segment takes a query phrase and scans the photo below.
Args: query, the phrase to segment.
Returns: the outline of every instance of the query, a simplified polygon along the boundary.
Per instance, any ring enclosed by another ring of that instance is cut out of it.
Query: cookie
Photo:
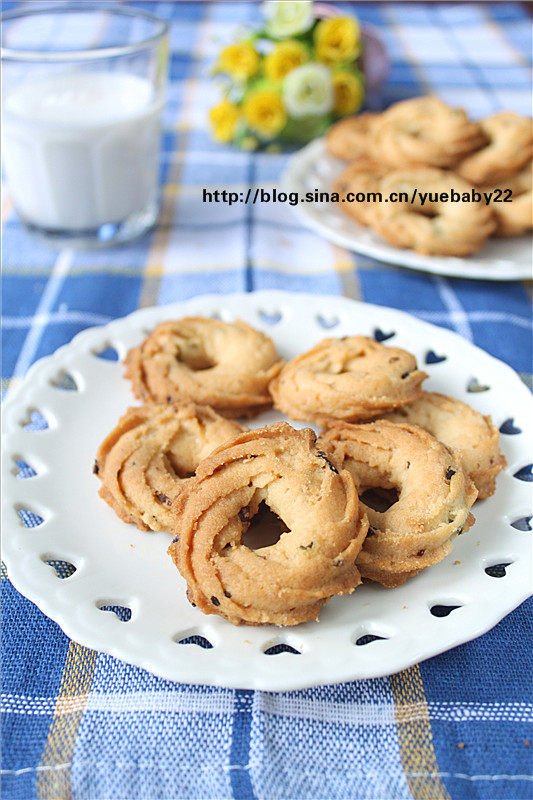
[[[510,237],[524,234],[533,228],[533,162],[530,162],[518,172],[504,179],[500,183],[487,187],[483,187],[486,192],[497,192],[498,202],[494,200],[490,203],[497,225],[494,235],[498,237]],[[512,195],[509,201],[504,201],[507,196],[507,190],[511,191]]]
[[[126,377],[131,380],[134,395],[144,402],[150,401],[164,403],[192,401],[210,406],[228,417],[251,416],[271,406],[268,384],[279,371],[282,363],[270,338],[240,320],[230,323],[215,319],[193,317],[160,323],[141,345],[129,351],[126,358]]]
[[[480,121],[480,126],[487,140],[487,144],[476,152],[462,160],[455,170],[458,174],[475,185],[493,184],[512,175],[520,169],[531,159],[533,152],[533,125],[531,119],[509,111],[504,111],[493,115]]]
[[[362,336],[348,336],[341,339],[333,338],[324,339],[309,351],[287,363],[269,386],[276,407],[293,419],[323,422],[332,419],[354,421],[370,419],[418,398],[421,393],[421,385],[427,374],[418,370],[415,356],[401,349],[382,345],[370,338]]]
[[[342,211],[359,223],[365,226],[371,226],[379,196],[381,185],[381,180],[386,173],[376,162],[370,162],[363,167],[357,162],[347,166],[341,173],[333,184],[332,191],[339,195],[339,205]]]
[[[379,234],[396,247],[409,248],[423,254],[462,256],[478,251],[497,226],[491,211],[484,203],[469,201],[450,202],[451,190],[462,196],[472,191],[472,186],[454,173],[433,168],[420,167],[393,171],[381,180],[380,188],[384,198],[394,196],[398,198],[397,202],[378,202],[372,216],[372,225]],[[448,200],[441,200],[443,193],[448,195]],[[426,195],[424,202],[420,194]],[[403,193],[405,199],[399,200]]]
[[[361,163],[370,156],[371,148],[371,140],[373,125],[380,115],[370,112],[365,112],[355,116],[344,118],[333,124],[327,133],[325,138],[327,151],[334,157],[347,162],[359,161]]]
[[[361,581],[355,562],[368,528],[366,516],[361,512],[352,477],[346,470],[337,470],[316,442],[316,435],[309,429],[298,431],[284,423],[245,433],[217,450],[200,464],[195,477],[185,484],[172,509],[175,539],[168,552],[187,583],[189,599],[205,613],[219,615],[234,623],[290,625],[317,619],[322,606],[333,595],[350,593]],[[278,519],[280,538],[276,543],[248,546],[256,518],[266,506]]]
[[[460,457],[463,467],[478,490],[478,499],[489,497],[495,492],[495,480],[500,471],[506,466],[506,459],[499,451],[499,431],[492,423],[490,416],[484,416],[459,400],[441,394],[423,391],[421,398],[387,415],[386,419],[418,426],[427,431],[451,450],[455,451]]]
[[[142,530],[167,531],[171,524],[170,506],[178,489],[195,471],[200,461],[223,442],[240,434],[243,430],[241,425],[218,415],[211,408],[192,405],[149,405],[129,409],[120,419],[114,430],[107,436],[97,452],[94,470],[102,482],[99,494],[125,522],[132,523]]]
[[[414,166],[432,166],[444,168],[451,168],[470,153],[483,145],[486,140],[481,126],[477,123],[471,122],[463,109],[451,107],[436,97],[425,96],[399,102],[389,107],[374,124],[372,130],[372,152],[376,160],[392,169]]]
[[[362,425],[336,424],[328,428],[319,440],[332,454],[332,460],[339,469],[348,469],[354,478],[361,504],[365,506],[370,525],[369,531],[356,562],[362,576],[388,587],[399,586],[408,578],[446,557],[452,549],[455,537],[464,532],[475,522],[469,511],[477,496],[477,490],[462,468],[459,458],[423,429],[410,425],[380,420]],[[381,511],[369,505],[368,490],[374,490],[373,505],[377,505],[375,491],[388,498]]]

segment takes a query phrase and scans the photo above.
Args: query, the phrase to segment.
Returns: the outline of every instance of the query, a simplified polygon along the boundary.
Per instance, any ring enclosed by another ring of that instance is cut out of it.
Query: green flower
[[[330,69],[323,64],[309,63],[301,66],[288,73],[284,78],[282,92],[283,100],[286,110],[291,117],[298,118],[327,114],[332,110],[334,102],[332,75]]]
[[[271,0],[263,3],[262,8],[266,21],[266,33],[277,40],[305,33],[310,29],[314,22],[313,3],[306,0]]]

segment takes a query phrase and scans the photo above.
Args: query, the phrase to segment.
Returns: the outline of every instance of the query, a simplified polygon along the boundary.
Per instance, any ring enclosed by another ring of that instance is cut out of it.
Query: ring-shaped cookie
[[[372,151],[376,160],[392,169],[397,169],[418,165],[448,168],[452,167],[468,154],[485,144],[485,137],[479,124],[469,120],[463,109],[451,107],[436,97],[428,96],[401,101],[393,105],[383,113],[372,127]]]
[[[347,162],[360,161],[370,157],[371,149],[371,137],[373,126],[380,115],[369,111],[354,116],[345,118],[333,124],[326,134],[326,147],[330,154],[339,159]]]
[[[366,516],[361,511],[353,480],[346,470],[338,471],[316,443],[316,435],[309,429],[297,431],[285,423],[245,433],[217,450],[199,466],[195,477],[184,486],[173,507],[175,539],[168,552],[188,584],[188,598],[205,613],[219,614],[233,623],[292,625],[318,618],[322,605],[333,595],[350,593],[361,581],[355,562],[368,528]],[[265,503],[284,523],[286,530],[275,544],[253,550],[242,541],[261,503]]]
[[[461,161],[456,170],[457,174],[476,185],[493,184],[514,174],[531,159],[533,152],[533,124],[531,118],[525,117],[510,111],[506,111],[488,117],[480,121],[480,125],[488,142],[485,146]]]
[[[287,363],[278,376],[269,386],[276,407],[293,419],[313,421],[321,423],[331,420],[359,421],[374,418],[379,415],[418,398],[421,393],[421,385],[428,374],[418,370],[415,356],[399,348],[385,346],[368,337],[358,336],[349,336],[341,338],[326,338],[310,350]]]
[[[500,237],[508,237],[517,236],[525,233],[533,228],[533,162],[531,161],[515,174],[490,187],[484,187],[482,191],[493,192],[499,190],[498,194],[493,196],[498,197],[498,201],[493,199],[490,205],[497,223],[497,227],[494,235]],[[512,192],[511,198],[507,201],[507,189]]]
[[[381,166],[374,162],[369,162],[362,167],[358,161],[347,166],[337,178],[331,190],[339,195],[338,205],[342,211],[359,223],[366,226],[372,226],[377,200],[381,187],[381,180],[386,173]]]
[[[371,527],[356,562],[362,576],[390,587],[398,586],[411,576],[446,557],[452,549],[454,538],[469,528],[475,521],[469,511],[477,496],[477,490],[464,471],[458,457],[428,433],[419,427],[380,420],[362,425],[337,424],[326,430],[319,441],[332,452],[335,465],[350,470],[360,497],[360,503],[364,505],[364,492],[370,489],[398,492],[398,500],[382,512],[365,505]]]
[[[125,522],[133,523],[141,530],[167,531],[171,525],[170,505],[179,488],[195,471],[200,461],[222,443],[244,431],[240,424],[222,417],[209,408],[191,404],[181,405],[167,405],[149,404],[145,406],[131,408],[123,415],[99,448],[93,470],[103,482],[99,494]]]
[[[471,197],[472,186],[453,173],[433,168],[413,168],[391,172],[380,181],[380,188],[384,198],[396,197],[397,202],[378,202],[372,215],[372,225],[385,239],[397,247],[408,248],[424,254],[463,256],[478,250],[494,230],[496,225],[492,212],[485,204],[470,200],[450,202],[452,190],[462,197],[466,194]]]
[[[158,324],[141,345],[130,350],[126,358],[126,377],[131,380],[133,393],[144,402],[177,402],[191,401],[210,406],[227,417],[251,416],[271,406],[268,383],[278,373],[282,364],[271,338],[240,320],[230,323],[216,319],[192,317]]]
[[[533,228],[533,190],[530,189],[513,199],[509,205],[496,206],[491,204],[497,223],[495,235],[499,237],[510,237],[519,236],[528,232]]]
[[[490,416],[484,416],[461,401],[438,393],[423,391],[421,397],[412,403],[387,414],[385,418],[393,422],[404,423],[421,427],[449,448],[459,454],[463,467],[478,490],[478,499],[489,497],[494,493],[496,477],[506,465],[506,459],[499,451],[499,431],[492,423]]]

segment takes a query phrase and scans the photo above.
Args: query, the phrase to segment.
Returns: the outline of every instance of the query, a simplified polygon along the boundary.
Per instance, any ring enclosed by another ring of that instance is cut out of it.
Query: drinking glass
[[[84,247],[105,246],[138,237],[154,225],[159,213],[159,158],[161,139],[161,121],[167,72],[168,28],[166,22],[137,9],[111,8],[86,2],[8,12],[3,17],[2,154],[5,176],[13,203],[27,229],[55,246]]]

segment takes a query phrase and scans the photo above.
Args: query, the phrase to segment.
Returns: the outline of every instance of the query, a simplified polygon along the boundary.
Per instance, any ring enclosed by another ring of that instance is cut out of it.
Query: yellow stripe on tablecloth
[[[428,710],[421,673],[418,664],[391,677],[390,682],[394,697],[401,761],[408,785],[414,800],[451,800],[449,793],[438,775],[439,769],[434,748]],[[413,715],[413,706],[417,713]]]
[[[71,774],[71,767],[77,735],[88,696],[93,680],[97,653],[70,641],[66,658],[59,692],[52,722],[40,761],[36,785],[38,800],[72,800]]]
[[[357,260],[355,255],[347,249],[336,245],[332,245],[334,261],[334,267],[339,276],[343,296],[358,300],[362,299],[361,290],[357,269]]]
[[[3,198],[1,212],[1,223],[4,224],[12,213],[14,209],[13,203],[11,198],[9,194],[5,190],[4,192],[5,187],[3,185],[2,192]]]
[[[490,16],[490,12],[483,4],[479,4],[477,7],[485,19],[486,26],[497,36],[507,49],[510,60],[519,65],[525,67],[529,72],[530,66],[530,60],[520,52],[506,36],[500,24]],[[527,20],[523,21],[527,24]]]

